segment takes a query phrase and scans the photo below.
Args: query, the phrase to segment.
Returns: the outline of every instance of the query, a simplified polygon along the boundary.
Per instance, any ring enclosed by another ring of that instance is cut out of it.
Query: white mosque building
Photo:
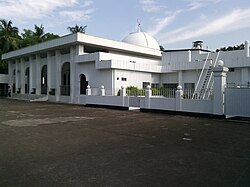
[[[103,84],[107,95],[117,95],[118,91],[121,87],[135,86],[139,88],[144,88],[149,85],[153,88],[161,87],[172,88],[176,88],[179,84],[184,89],[194,89],[197,94],[199,90],[208,90],[213,87],[211,79],[211,67],[216,66],[217,60],[224,60],[224,66],[230,68],[227,77],[227,83],[232,86],[250,84],[250,71],[249,42],[245,41],[245,50],[218,52],[202,49],[202,43],[198,41],[189,49],[168,50],[160,51],[158,42],[152,37],[138,29],[138,31],[130,34],[121,41],[115,41],[80,33],[73,34],[49,41],[10,52],[2,55],[3,60],[7,60],[9,67],[9,79],[8,83],[13,87],[13,93],[24,94],[47,95],[54,95],[56,101],[72,103],[79,103],[79,97],[86,94],[86,89],[89,84],[93,88],[100,88]]]

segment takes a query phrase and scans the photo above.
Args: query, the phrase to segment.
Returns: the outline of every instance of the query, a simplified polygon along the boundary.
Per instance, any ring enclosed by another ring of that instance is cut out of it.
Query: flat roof
[[[207,52],[211,52],[211,50],[199,49],[195,49],[191,48],[193,49],[180,49],[166,50],[162,51],[165,52],[175,52],[188,51],[200,51]]]
[[[46,51],[59,49],[64,47],[68,47],[72,45],[79,44],[85,44],[103,48],[120,52],[137,54],[156,57],[161,57],[161,51],[156,49],[148,48],[141,46],[134,45],[123,42],[111,40],[85,34],[81,33],[75,33],[77,34],[72,34],[68,35],[55,39],[47,41],[34,45],[19,49],[8,53],[2,54],[2,60],[6,60],[18,57],[30,55],[38,53],[46,52]]]

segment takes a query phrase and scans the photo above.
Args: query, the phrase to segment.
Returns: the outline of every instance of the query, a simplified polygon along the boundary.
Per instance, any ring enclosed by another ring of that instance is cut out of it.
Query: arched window
[[[45,65],[42,67],[41,74],[41,94],[47,94],[47,65]]]
[[[70,64],[69,62],[65,62],[62,67],[61,76],[61,95],[64,95],[69,96],[70,94]]]
[[[29,71],[29,67],[27,67],[25,71],[25,92],[26,94],[29,93],[29,84],[30,80]]]
[[[88,85],[88,81],[86,81],[86,76],[83,74],[81,74],[80,77],[80,94],[86,94],[86,90]]]

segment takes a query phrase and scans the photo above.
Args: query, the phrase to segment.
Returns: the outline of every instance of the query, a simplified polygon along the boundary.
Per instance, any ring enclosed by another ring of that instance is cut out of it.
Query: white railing
[[[175,88],[151,88],[152,93],[152,97],[158,97],[156,96],[161,97],[159,96],[163,97],[170,98],[175,98],[175,94],[177,89]],[[145,89],[127,89],[126,91],[126,95],[129,96],[145,96]]]
[[[192,99],[194,91],[194,88],[187,88],[183,90],[183,99]]]
[[[208,62],[208,58],[210,54],[211,53],[208,53],[206,59],[204,63],[199,77],[196,85],[195,90],[192,97],[193,100],[196,96],[197,97],[198,92],[197,91],[200,85],[200,82],[203,75],[204,70],[206,66],[207,60]]]
[[[152,91],[152,96],[161,96],[169,98],[175,98],[175,94],[177,89],[175,88],[153,88],[151,89]]]
[[[219,51],[212,65],[211,63],[205,72],[204,68],[205,68],[208,61],[208,58],[210,54],[209,52],[208,55],[204,64],[198,80],[196,85],[195,90],[193,94],[192,99],[208,99],[211,97],[213,88],[213,78],[212,80],[213,75],[212,68],[216,66],[220,53],[220,51]],[[203,81],[201,81],[201,79],[203,76]]]
[[[203,95],[203,99],[206,99],[210,97],[211,93],[211,91],[209,90],[213,89],[213,84],[214,82],[212,78],[213,77],[213,73],[211,69],[211,73],[206,86],[205,89],[206,94]],[[213,65],[211,66],[214,67],[215,67],[217,63],[220,53],[220,50],[217,54],[216,58]]]

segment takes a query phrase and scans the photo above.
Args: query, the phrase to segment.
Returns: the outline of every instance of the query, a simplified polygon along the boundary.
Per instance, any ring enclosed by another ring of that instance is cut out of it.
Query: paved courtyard
[[[0,99],[0,186],[6,187],[11,186],[70,186],[160,186],[183,186],[187,187],[192,186],[202,187],[207,186],[250,186],[250,123],[246,122],[188,117],[162,114],[142,113],[135,111],[123,111],[107,109],[89,108],[83,106],[48,103],[36,103],[4,99]]]

